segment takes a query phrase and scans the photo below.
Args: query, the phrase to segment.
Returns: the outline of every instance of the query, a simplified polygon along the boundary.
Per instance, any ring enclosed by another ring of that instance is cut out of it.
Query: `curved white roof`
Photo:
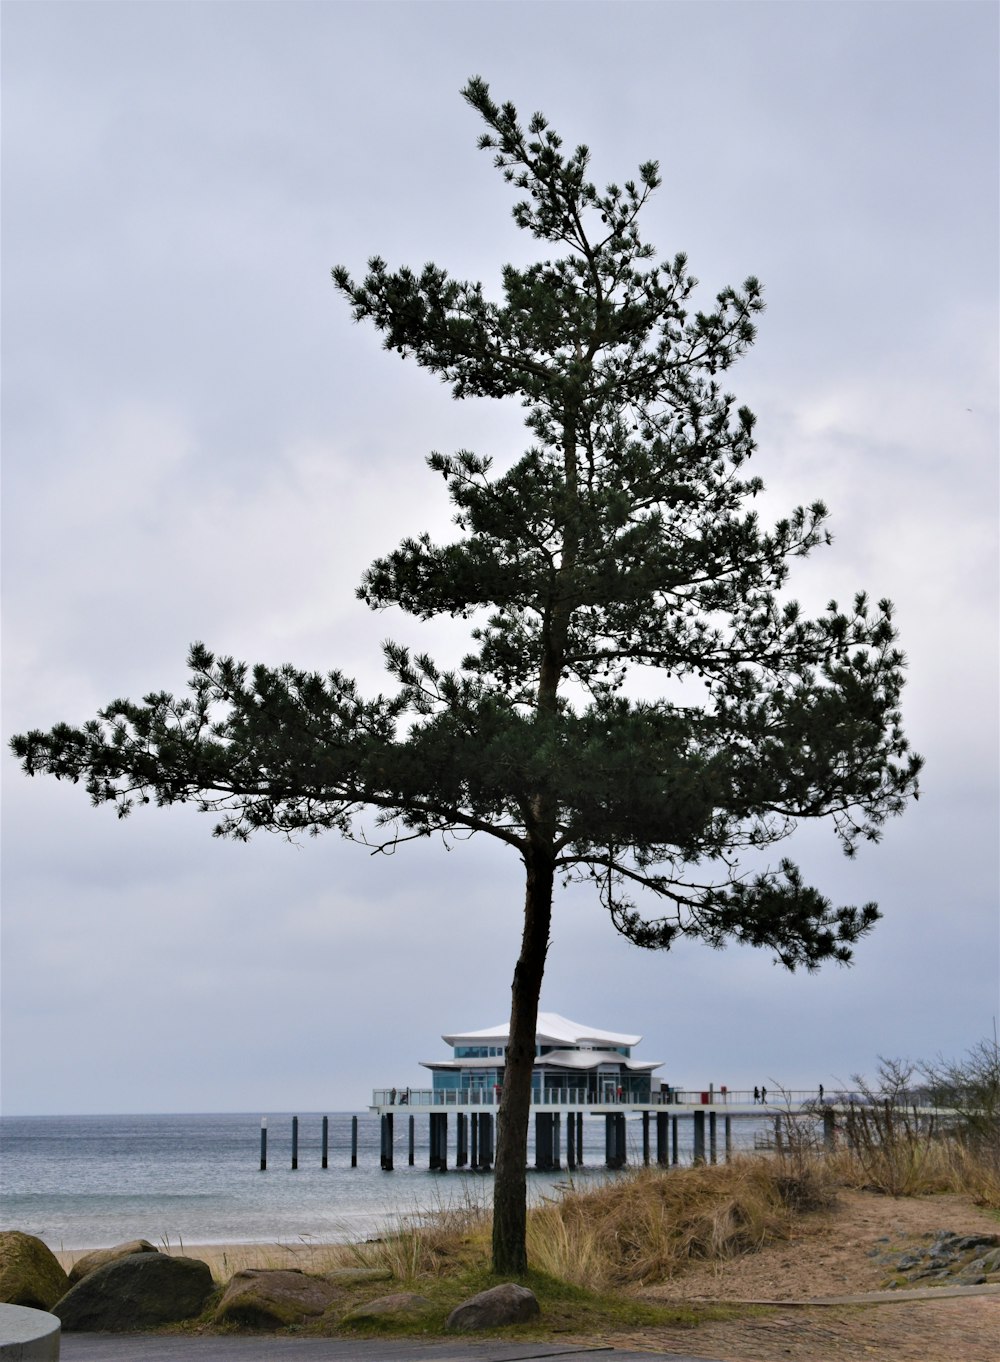
[[[585,1071],[608,1065],[607,1052],[598,1050],[592,1051],[577,1051],[553,1051],[535,1060],[536,1066],[543,1068],[547,1066]],[[639,1061],[616,1054],[611,1066],[635,1072],[651,1072],[661,1066],[662,1061]]]
[[[534,1060],[534,1067],[541,1070],[552,1068],[585,1072],[602,1068],[622,1069],[638,1073],[654,1071],[662,1066],[662,1061],[640,1061],[615,1054],[614,1060],[609,1060],[607,1050],[587,1051],[553,1051]],[[483,1058],[462,1058],[418,1062],[420,1066],[439,1071],[470,1071],[481,1070],[485,1064]],[[493,1060],[492,1065],[502,1064],[502,1060]],[[488,1067],[492,1061],[485,1061]]]
[[[536,1028],[536,1044],[548,1044],[577,1046],[591,1044],[598,1048],[625,1046],[630,1047],[638,1045],[643,1038],[638,1035],[615,1033],[577,1023],[554,1013],[539,1011]],[[508,1042],[509,1020],[497,1026],[481,1030],[442,1035],[442,1039],[450,1046],[483,1044],[504,1045]]]

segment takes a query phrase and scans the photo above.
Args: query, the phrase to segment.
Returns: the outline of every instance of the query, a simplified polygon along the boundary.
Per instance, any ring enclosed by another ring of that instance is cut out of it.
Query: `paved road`
[[[392,1339],[337,1340],[246,1336],[192,1337],[71,1333],[62,1337],[60,1362],[170,1362],[533,1362],[537,1359],[557,1359],[561,1362],[652,1362],[655,1358],[671,1362],[707,1362],[678,1354],[620,1351],[605,1347],[581,1348],[554,1344],[525,1344],[463,1340],[424,1341]]]

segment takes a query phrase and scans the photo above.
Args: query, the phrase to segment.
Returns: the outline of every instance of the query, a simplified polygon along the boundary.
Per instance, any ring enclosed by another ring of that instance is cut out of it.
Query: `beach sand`
[[[647,1301],[663,1304],[713,1300],[782,1302],[777,1307],[703,1322],[696,1328],[647,1327],[640,1333],[618,1331],[579,1342],[645,1350],[655,1348],[735,1362],[818,1362],[869,1362],[874,1356],[883,1362],[996,1362],[1000,1320],[1000,1295],[906,1301],[886,1292],[886,1305],[789,1308],[793,1301],[878,1289],[887,1270],[872,1253],[888,1240],[897,1249],[923,1242],[943,1227],[962,1233],[999,1233],[997,1215],[975,1206],[965,1197],[945,1195],[897,1199],[844,1190],[833,1210],[804,1219],[790,1240],[773,1243],[752,1254],[721,1263],[693,1263],[688,1272],[639,1292]],[[158,1244],[169,1252],[204,1259],[220,1282],[244,1268],[293,1267],[316,1273],[359,1263],[349,1246],[328,1243]],[[84,1251],[56,1254],[67,1269]]]
[[[158,1243],[154,1245],[160,1252],[199,1259],[207,1263],[217,1281],[226,1280],[237,1272],[248,1268],[297,1268],[306,1272],[319,1274],[340,1267],[358,1265],[358,1258],[348,1245],[340,1244],[301,1243],[198,1244],[172,1241],[166,1244]],[[54,1254],[67,1273],[75,1262],[93,1250],[58,1250]]]

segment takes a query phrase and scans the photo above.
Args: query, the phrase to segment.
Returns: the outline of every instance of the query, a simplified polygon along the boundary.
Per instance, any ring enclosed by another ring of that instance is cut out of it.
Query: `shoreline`
[[[242,1270],[257,1268],[295,1268],[318,1273],[338,1267],[357,1264],[357,1255],[351,1244],[344,1242],[283,1243],[279,1241],[230,1242],[198,1243],[175,1242],[154,1245],[158,1252],[171,1256],[196,1258],[206,1262],[217,1279],[223,1274],[230,1276]],[[59,1249],[52,1252],[67,1273],[75,1263],[89,1253],[103,1251],[99,1249]]]

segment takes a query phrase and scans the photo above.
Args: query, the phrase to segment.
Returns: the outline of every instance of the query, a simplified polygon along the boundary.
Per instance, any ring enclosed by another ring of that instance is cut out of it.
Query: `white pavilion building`
[[[641,1043],[642,1036],[617,1033],[576,1023],[556,1013],[539,1012],[536,1029],[536,1055],[533,1074],[534,1101],[650,1102],[653,1073],[663,1062],[633,1059],[632,1050]],[[420,1063],[432,1072],[433,1093],[455,1092],[459,1101],[475,1100],[474,1094],[497,1093],[503,1084],[505,1050],[509,1034],[509,1022],[485,1029],[444,1035],[442,1039],[452,1048],[452,1058]]]

